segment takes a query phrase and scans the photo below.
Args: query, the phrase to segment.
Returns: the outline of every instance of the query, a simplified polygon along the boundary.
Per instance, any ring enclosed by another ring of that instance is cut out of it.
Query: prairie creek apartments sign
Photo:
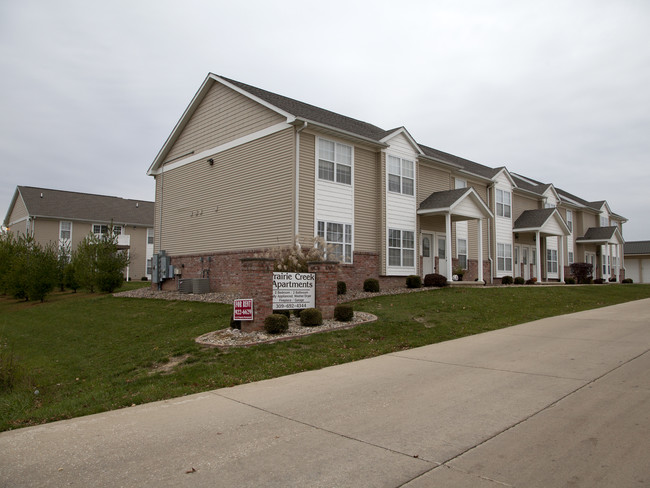
[[[273,272],[273,310],[287,310],[311,308],[315,307],[316,277],[316,273],[301,273]]]

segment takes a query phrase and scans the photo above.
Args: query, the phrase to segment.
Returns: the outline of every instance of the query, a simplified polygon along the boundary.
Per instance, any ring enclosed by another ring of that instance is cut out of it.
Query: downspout
[[[488,243],[488,260],[490,264],[490,284],[494,283],[493,282],[493,275],[494,275],[492,254],[491,249],[491,240],[492,226],[492,222],[490,218],[488,218],[488,229],[487,234],[488,240],[487,245]],[[494,183],[493,183],[487,187],[486,196],[487,194],[487,205],[489,209],[491,209],[490,202],[490,192],[494,187]]]
[[[307,127],[308,123],[304,120],[302,127],[296,129],[296,143],[295,152],[296,156],[295,167],[295,197],[294,226],[294,240],[299,234],[299,201],[300,171],[299,172],[300,164],[300,133]]]

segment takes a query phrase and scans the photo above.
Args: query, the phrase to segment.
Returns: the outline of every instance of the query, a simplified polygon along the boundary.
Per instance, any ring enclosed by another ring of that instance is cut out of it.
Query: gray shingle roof
[[[221,76],[219,77],[261,99],[297,117],[307,119],[377,141],[378,141],[392,132],[383,129],[371,124],[302,102]]]
[[[449,208],[468,191],[468,188],[457,189],[437,192],[432,193],[431,195],[421,202],[418,210],[425,210],[445,208]]]
[[[496,175],[502,168],[492,168],[457,156],[429,147],[418,143],[419,146],[426,155],[436,159],[445,161],[461,168],[471,173],[490,179]]]
[[[542,227],[543,225],[557,209],[554,208],[546,208],[542,209],[526,210],[518,217],[513,226],[513,230],[536,228]]]
[[[650,241],[631,241],[629,242],[625,242],[624,247],[624,255],[646,254],[650,254]]]
[[[23,186],[18,186],[18,190],[31,216],[58,218],[88,221],[100,223],[110,222],[139,225],[153,227],[154,221],[154,202],[125,199],[118,197]]]
[[[585,240],[589,241],[594,240],[598,241],[603,240],[608,240],[612,238],[617,228],[616,226],[607,226],[605,227],[593,227],[589,228],[583,237],[576,239],[579,240]]]

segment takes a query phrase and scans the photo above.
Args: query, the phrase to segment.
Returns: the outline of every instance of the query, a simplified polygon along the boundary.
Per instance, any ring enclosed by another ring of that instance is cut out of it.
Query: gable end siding
[[[167,161],[180,157],[193,150],[195,155],[200,152],[234,140],[245,135],[252,133],[286,120],[284,117],[219,83],[215,83],[205,96],[175,142],[165,159]]]

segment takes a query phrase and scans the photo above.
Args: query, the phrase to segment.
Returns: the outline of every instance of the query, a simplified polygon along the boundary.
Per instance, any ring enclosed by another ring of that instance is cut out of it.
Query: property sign
[[[234,302],[234,310],[233,319],[240,321],[253,321],[253,299],[235,299]]]
[[[273,272],[273,310],[287,310],[311,308],[315,307],[316,273],[301,273]]]

